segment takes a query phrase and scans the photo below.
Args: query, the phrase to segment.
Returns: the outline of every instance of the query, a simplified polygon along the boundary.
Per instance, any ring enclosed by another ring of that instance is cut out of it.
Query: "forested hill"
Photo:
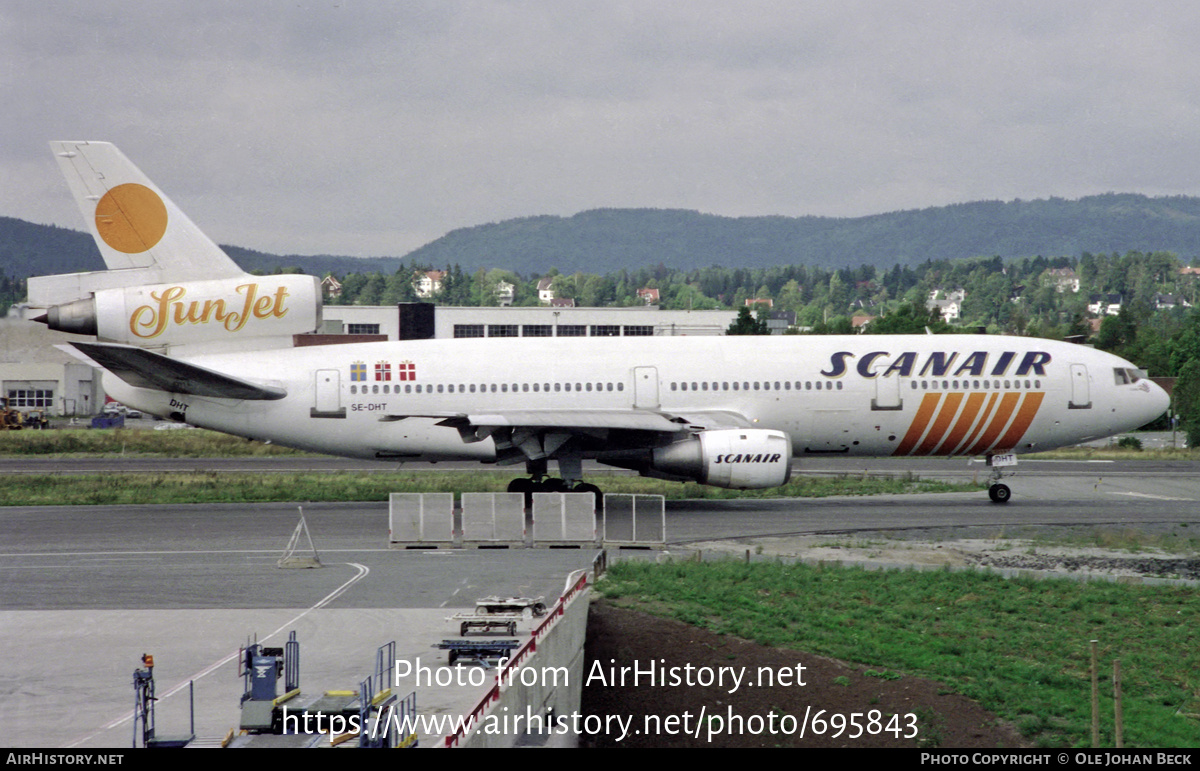
[[[717,265],[734,268],[797,264],[833,269],[869,264],[880,268],[971,256],[1077,256],[1083,252],[1172,251],[1187,261],[1200,253],[1200,197],[1151,198],[1136,194],[1107,194],[1070,201],[1062,199],[1003,202],[979,202],[853,218],[798,217],[725,217],[681,210],[605,209],[588,211],[569,217],[537,216],[455,230],[403,257],[404,264],[439,268],[456,264],[469,273],[481,268],[503,268],[525,275],[541,275],[553,266],[563,273],[636,269],[661,263],[672,268],[687,269]],[[0,217],[0,272],[13,277],[102,269],[99,255],[90,237],[82,233]],[[244,269],[265,271],[293,267],[308,273],[395,272],[401,257],[367,260],[330,256],[271,255],[227,245],[226,250]]]
[[[32,276],[101,270],[106,269],[91,234],[53,226],[40,225],[13,218],[0,217],[0,275],[17,278]],[[373,272],[394,273],[402,263],[400,257],[363,259],[346,256],[314,255],[275,255],[229,245],[221,245],[227,254],[245,270],[268,273],[284,269],[298,269],[305,274],[322,275],[331,272],[341,275],[352,272]]]
[[[1108,194],[1071,201],[1061,199],[1003,202],[979,202],[855,218],[723,217],[690,211],[609,209],[586,211],[571,217],[531,217],[457,230],[409,254],[409,261],[436,266],[459,264],[467,271],[478,267],[503,267],[526,275],[556,267],[562,272],[633,269],[662,263],[670,268],[687,269],[711,266],[746,267],[798,264],[834,269],[869,264],[879,268],[974,256],[1077,256],[1083,252],[1104,253],[1144,250],[1172,251],[1185,258],[1200,253],[1200,197],[1151,198],[1135,194]]]

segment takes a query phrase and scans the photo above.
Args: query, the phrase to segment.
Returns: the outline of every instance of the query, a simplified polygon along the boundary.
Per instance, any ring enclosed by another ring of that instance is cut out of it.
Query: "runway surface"
[[[0,508],[0,725],[6,726],[5,746],[130,746],[131,675],[144,651],[158,661],[160,730],[175,733],[187,721],[186,679],[196,678],[198,734],[215,738],[236,724],[240,685],[232,658],[249,634],[279,645],[291,628],[300,634],[304,684],[321,688],[352,688],[367,675],[377,646],[396,638],[399,656],[435,660],[429,643],[446,632],[445,616],[472,606],[476,597],[493,593],[558,596],[568,573],[591,564],[593,551],[406,551],[386,549],[387,509],[384,503],[304,503],[304,511],[324,568],[319,570],[281,570],[274,565],[298,519],[296,504]],[[1013,501],[1003,507],[989,502],[985,493],[796,499],[691,500],[667,503],[667,539],[676,550],[691,542],[754,535],[942,528],[948,533],[964,526],[1099,524],[1134,528],[1173,523],[1200,524],[1200,475],[1196,464],[1176,462],[1112,463],[1023,461],[1012,479]],[[822,473],[916,473],[922,477],[985,478],[987,470],[962,460],[804,462],[801,468]],[[418,687],[420,709],[447,711],[469,707],[477,695]],[[233,462],[264,471],[275,459]],[[335,472],[349,462],[303,458],[303,463],[336,465]],[[16,484],[23,469],[0,464]]]

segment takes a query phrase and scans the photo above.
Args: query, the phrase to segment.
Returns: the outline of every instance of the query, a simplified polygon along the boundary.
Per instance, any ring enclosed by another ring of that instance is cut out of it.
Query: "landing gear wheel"
[[[523,493],[524,499],[523,506],[526,510],[532,508],[532,493],[540,490],[539,484],[532,479],[526,478],[518,478],[511,481],[506,490],[511,493]]]
[[[565,480],[558,478],[548,478],[537,484],[535,490],[539,492],[566,492],[570,489]]]
[[[595,501],[594,507],[596,511],[601,511],[603,507],[603,496],[601,491],[597,486],[587,483],[579,483],[570,491],[576,493],[592,493],[594,497]]]
[[[511,481],[506,488],[508,492],[530,493],[534,490],[537,484],[532,479],[524,478],[518,478]]]
[[[1006,504],[1010,499],[1012,494],[1010,488],[1004,484],[994,484],[989,487],[989,496],[992,502],[999,504]]]

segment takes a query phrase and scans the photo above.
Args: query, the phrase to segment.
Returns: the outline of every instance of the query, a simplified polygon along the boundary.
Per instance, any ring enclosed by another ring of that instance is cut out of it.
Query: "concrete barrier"
[[[587,571],[578,571],[569,577],[566,591],[525,643],[498,671],[496,684],[469,715],[469,728],[445,737],[444,744],[448,747],[576,746],[578,738],[571,728],[573,715],[579,712],[584,674],[584,648],[590,592]]]

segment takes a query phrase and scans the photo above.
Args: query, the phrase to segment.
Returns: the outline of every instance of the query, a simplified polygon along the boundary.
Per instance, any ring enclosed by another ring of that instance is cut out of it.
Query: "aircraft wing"
[[[639,410],[581,410],[562,409],[558,410],[519,410],[498,412],[397,414],[381,416],[380,421],[396,421],[408,418],[440,418],[443,425],[455,427],[553,429],[573,430],[624,429],[675,433],[687,430],[687,425],[662,414]]]
[[[198,396],[244,400],[279,400],[287,395],[285,389],[257,384],[162,355],[148,350],[126,345],[73,342],[69,344],[99,367],[110,372],[134,387]]]

